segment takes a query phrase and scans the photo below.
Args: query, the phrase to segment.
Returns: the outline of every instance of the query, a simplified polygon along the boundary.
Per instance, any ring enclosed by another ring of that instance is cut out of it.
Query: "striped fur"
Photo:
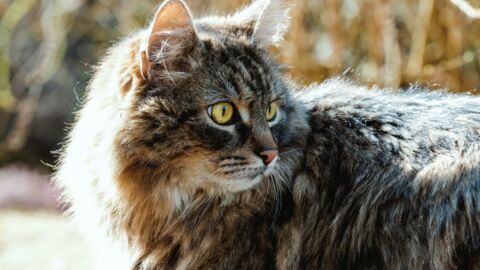
[[[480,97],[449,94],[441,92],[428,92],[424,89],[414,88],[405,91],[370,88],[339,79],[332,79],[322,84],[310,87],[299,93],[296,98],[308,107],[311,130],[305,157],[305,168],[296,176],[293,192],[294,209],[292,217],[279,235],[279,243],[284,244],[279,248],[278,261],[279,269],[479,269],[480,241]]]

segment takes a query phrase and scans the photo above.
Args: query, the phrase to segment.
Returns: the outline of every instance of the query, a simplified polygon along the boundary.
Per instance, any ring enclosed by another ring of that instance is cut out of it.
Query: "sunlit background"
[[[92,261],[86,243],[72,225],[61,214],[62,206],[56,202],[58,191],[49,184],[49,175],[56,158],[53,152],[59,148],[67,126],[72,120],[72,113],[83,99],[85,87],[91,75],[92,67],[97,64],[112,43],[134,30],[143,27],[150,12],[160,3],[156,0],[0,0],[0,269],[91,269]],[[479,11],[470,9],[464,0],[290,0],[295,4],[292,10],[292,24],[283,46],[273,51],[279,61],[289,66],[292,77],[302,84],[319,82],[333,75],[349,76],[365,83],[397,88],[417,83],[433,88],[447,88],[452,91],[466,91],[475,93],[480,84],[480,28]],[[236,0],[187,0],[195,16],[232,12],[247,2]],[[480,0],[470,0],[470,7],[480,7]]]

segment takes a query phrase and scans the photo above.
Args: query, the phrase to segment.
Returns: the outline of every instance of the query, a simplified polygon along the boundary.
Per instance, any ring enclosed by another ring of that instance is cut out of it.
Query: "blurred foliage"
[[[294,10],[293,26],[284,53],[285,61],[294,67],[293,74],[297,77],[303,77],[306,82],[317,81],[321,78],[343,72],[347,69],[352,69],[347,74],[367,83],[393,87],[405,86],[414,82],[420,82],[437,87],[445,87],[454,91],[474,91],[480,84],[479,67],[480,21],[470,19],[448,0],[405,0],[401,1],[389,0],[326,0],[318,1],[300,1]],[[480,0],[471,0],[470,5],[480,6]]]
[[[289,65],[292,77],[303,83],[319,82],[329,76],[342,74],[370,84],[392,87],[402,87],[415,82],[435,87],[446,87],[454,91],[476,91],[480,83],[480,21],[470,18],[451,2],[459,0],[293,0],[292,24],[283,46],[275,51],[280,61]],[[94,65],[100,60],[112,42],[145,25],[146,18],[160,2],[153,0],[0,0],[0,164],[14,160],[21,160],[36,164],[40,160],[52,162],[51,150],[59,148],[59,142],[64,135],[65,123],[72,120],[72,112],[80,101]],[[189,4],[195,15],[230,13],[248,2],[237,0],[189,0]],[[470,0],[471,6],[480,6],[480,0]]]

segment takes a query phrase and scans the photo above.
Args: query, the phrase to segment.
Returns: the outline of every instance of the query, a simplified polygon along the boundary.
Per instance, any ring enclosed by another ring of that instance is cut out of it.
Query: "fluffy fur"
[[[283,76],[279,67],[267,54],[265,46],[278,43],[288,23],[285,6],[278,1],[260,1],[233,16],[193,19],[184,3],[178,0],[170,0],[161,6],[149,27],[133,34],[114,46],[99,66],[88,88],[88,98],[79,113],[61,157],[56,179],[70,202],[73,215],[92,240],[98,256],[99,269],[460,269],[479,268],[480,222],[480,98],[436,92],[431,93],[413,88],[406,91],[371,89],[338,79],[292,94],[295,86]],[[217,125],[208,116],[208,106],[221,101],[231,102],[237,110],[233,125]],[[264,116],[269,104],[276,99],[281,110],[275,121],[268,122]],[[277,148],[280,156],[270,164],[263,164],[259,151]]]
[[[304,170],[296,177],[293,190],[294,206],[292,219],[279,237],[283,246],[279,253],[278,262],[281,269],[479,269],[478,257],[480,248],[480,98],[468,95],[455,95],[442,92],[429,92],[414,87],[405,91],[395,91],[376,88],[372,89],[339,79],[333,79],[317,86],[312,86],[297,94],[297,99],[308,107],[311,132],[308,139]]]

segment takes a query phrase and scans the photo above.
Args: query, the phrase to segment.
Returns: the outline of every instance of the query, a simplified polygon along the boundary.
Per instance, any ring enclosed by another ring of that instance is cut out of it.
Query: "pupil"
[[[222,116],[225,116],[226,110],[226,106],[222,106]]]

